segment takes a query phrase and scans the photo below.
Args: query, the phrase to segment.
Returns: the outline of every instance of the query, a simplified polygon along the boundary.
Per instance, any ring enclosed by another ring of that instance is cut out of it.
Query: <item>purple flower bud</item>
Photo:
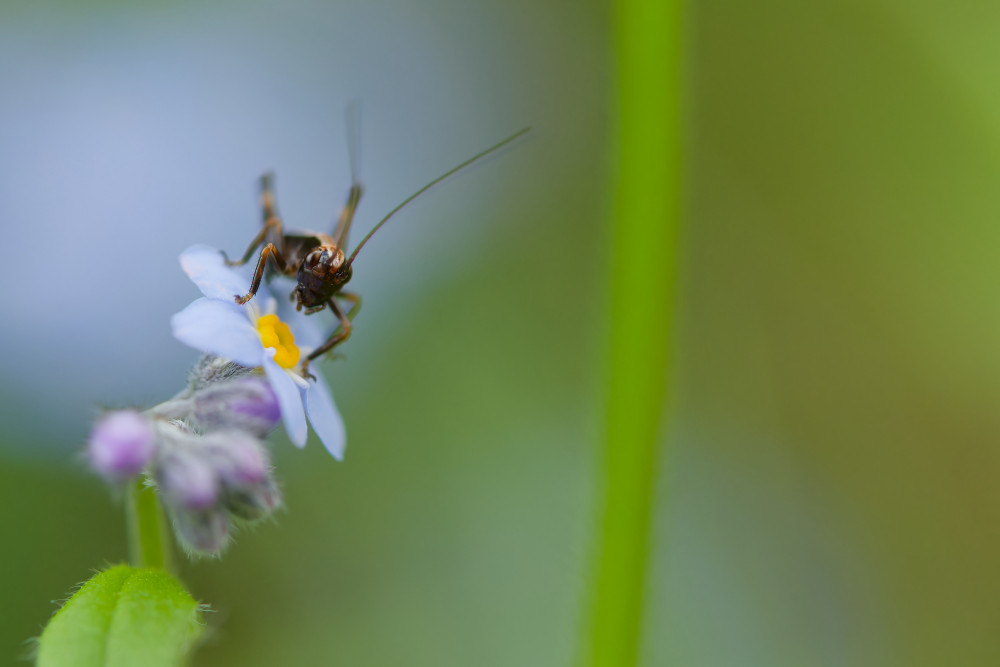
[[[106,414],[98,421],[90,435],[88,447],[89,460],[94,469],[103,476],[111,481],[120,482],[139,474],[149,462],[154,452],[154,438],[152,426],[147,419],[137,412],[130,410],[122,410]]]
[[[201,511],[193,511],[175,510],[172,514],[175,530],[183,545],[192,551],[210,555],[216,555],[222,550],[226,543],[229,533],[229,521],[224,512],[215,510]]]
[[[267,517],[281,504],[282,499],[281,492],[274,480],[269,478],[260,484],[225,494],[226,507],[234,516],[248,520],[258,520]]]
[[[155,468],[155,479],[168,505],[190,510],[203,510],[212,506],[217,502],[219,491],[219,481],[216,472],[210,464],[203,458],[182,450],[176,450],[167,453],[160,457]]]
[[[277,425],[281,418],[280,407],[276,396],[267,381],[260,377],[244,377],[236,380],[211,384],[197,393],[194,398],[193,421],[205,432],[236,429],[246,431],[263,437]]]
[[[206,459],[216,471],[223,484],[230,488],[240,488],[258,484],[269,477],[270,468],[266,450],[261,442],[250,434],[240,431],[213,432],[203,437],[201,447]]]

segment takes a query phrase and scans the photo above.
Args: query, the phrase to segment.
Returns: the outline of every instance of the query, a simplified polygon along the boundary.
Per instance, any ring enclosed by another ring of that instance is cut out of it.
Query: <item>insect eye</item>
[[[323,262],[324,251],[316,249],[308,253],[304,261],[305,267],[309,269],[313,269]]]

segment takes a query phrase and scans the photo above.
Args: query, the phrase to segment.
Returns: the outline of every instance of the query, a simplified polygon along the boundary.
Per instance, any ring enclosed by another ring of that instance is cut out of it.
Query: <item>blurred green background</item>
[[[181,576],[196,597],[212,605],[212,636],[193,661],[205,665],[566,665],[577,652],[592,544],[606,263],[607,143],[612,115],[609,7],[598,3],[378,2],[364,3],[4,4],[0,16],[0,218],[9,258],[0,269],[5,310],[0,496],[5,534],[0,565],[0,656],[20,657],[71,585],[126,555],[120,505],[76,459],[94,405],[163,400],[179,387],[194,355],[170,339],[166,319],[196,295],[176,267],[176,253],[195,240],[241,248],[257,224],[252,180],[266,167],[278,170],[279,200],[289,225],[315,228],[332,219],[348,185],[340,117],[352,98],[364,102],[363,177],[369,187],[361,230],[431,177],[526,123],[536,128],[531,140],[439,188],[378,235],[358,261],[355,284],[366,300],[343,358],[324,366],[350,430],[347,459],[335,464],[314,440],[300,453],[278,434],[272,444],[289,507],[277,520],[241,537],[221,560],[186,563]],[[691,2],[685,219],[675,392],[656,526],[644,663],[651,665],[994,665],[1000,663],[999,491],[1000,283],[994,275],[1000,250],[1000,43],[994,36],[1000,5],[880,2]],[[46,259],[73,256],[72,294],[52,296]]]

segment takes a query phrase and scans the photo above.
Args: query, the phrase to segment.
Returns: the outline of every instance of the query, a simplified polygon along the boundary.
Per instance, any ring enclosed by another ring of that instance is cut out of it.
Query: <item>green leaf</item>
[[[133,568],[122,564],[98,573],[81,587],[52,618],[39,639],[37,667],[122,667],[140,665],[147,667],[175,666],[181,663],[203,629],[199,616],[199,605],[173,576],[161,569]]]

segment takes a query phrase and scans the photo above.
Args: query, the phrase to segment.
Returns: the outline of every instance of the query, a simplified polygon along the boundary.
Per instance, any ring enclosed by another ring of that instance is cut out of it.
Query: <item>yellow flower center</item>
[[[300,358],[300,352],[294,341],[294,337],[287,324],[283,322],[274,314],[268,314],[258,318],[256,325],[258,333],[265,348],[273,348],[277,350],[274,360],[281,368],[290,368],[296,365]]]

